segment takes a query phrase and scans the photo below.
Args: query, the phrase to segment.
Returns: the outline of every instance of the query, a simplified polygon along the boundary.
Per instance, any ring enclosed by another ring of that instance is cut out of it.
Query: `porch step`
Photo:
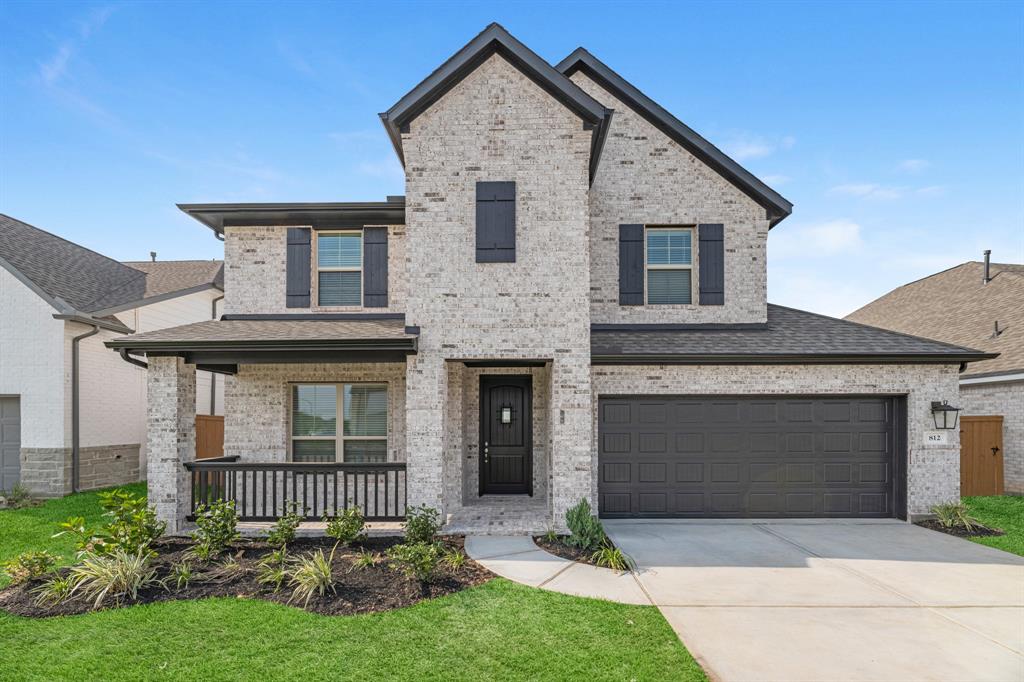
[[[550,527],[550,519],[546,507],[538,505],[523,506],[521,500],[503,504],[475,504],[462,507],[449,514],[441,533],[451,535],[491,535],[538,534],[543,533]]]

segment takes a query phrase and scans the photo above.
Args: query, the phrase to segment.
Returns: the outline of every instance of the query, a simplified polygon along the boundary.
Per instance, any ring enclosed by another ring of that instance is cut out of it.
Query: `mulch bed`
[[[549,541],[546,536],[535,536],[534,541],[538,546],[552,554],[569,560],[592,565],[597,565],[591,558],[595,550],[583,550],[569,545],[564,541],[570,536],[564,535],[559,535],[557,541]],[[615,547],[610,539],[605,540],[611,546]]]
[[[424,600],[449,594],[484,583],[495,576],[468,557],[462,568],[454,570],[442,561],[433,581],[425,584],[392,569],[383,555],[391,547],[404,541],[398,537],[372,537],[350,547],[338,547],[333,559],[335,593],[327,592],[323,597],[314,596],[304,608],[308,611],[325,615],[348,615],[384,611],[410,606]],[[172,578],[167,581],[169,589],[156,585],[140,592],[137,604],[216,597],[253,598],[287,604],[293,590],[285,584],[278,592],[257,582],[259,561],[274,549],[260,540],[239,540],[217,560],[205,563],[188,556],[193,542],[183,538],[165,538],[153,544],[158,554],[152,564],[161,580],[168,576],[172,565],[187,560],[192,564],[193,576],[188,586],[180,590],[175,588]],[[54,607],[38,606],[30,591],[42,582],[31,581],[4,589],[0,594],[0,609],[19,616],[40,617],[77,614],[92,611],[91,603],[77,599]],[[295,556],[321,549],[329,556],[335,541],[326,537],[298,538],[288,545],[288,555]],[[380,553],[380,560],[374,567],[356,568],[354,563],[362,551]],[[448,537],[442,541],[450,548],[463,548],[463,537]],[[224,564],[227,557],[234,557],[240,567],[236,570],[225,570]],[[291,605],[303,608],[302,601],[293,601]],[[118,606],[109,601],[110,608]]]
[[[973,529],[969,531],[961,527],[946,527],[942,525],[936,520],[932,519],[918,522],[914,524],[928,529],[948,534],[962,538],[983,537],[1000,536],[1005,535],[1004,531],[979,525],[975,525]]]

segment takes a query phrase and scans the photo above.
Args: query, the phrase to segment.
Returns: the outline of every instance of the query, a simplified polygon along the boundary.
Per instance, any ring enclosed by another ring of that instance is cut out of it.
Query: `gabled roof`
[[[611,112],[547,62],[515,38],[501,25],[492,23],[380,116],[401,162],[405,163],[402,147],[401,133],[407,130],[407,125],[495,53],[499,54],[583,120],[585,124],[593,127],[590,166],[590,176],[593,181]]]
[[[766,324],[697,325],[593,325],[591,336],[592,361],[596,364],[725,364],[908,363],[960,363],[986,359],[994,356],[973,349],[880,329],[786,307],[769,304]]]
[[[793,207],[791,203],[704,138],[655,102],[581,46],[560,62],[555,68],[567,77],[581,71],[707,165],[725,178],[766,209],[771,227],[791,214]]]
[[[990,281],[983,284],[984,264],[975,260],[960,265],[899,287],[852,313],[845,319],[873,326],[969,346],[993,353],[999,353],[999,357],[972,365],[962,378],[1024,372],[1024,265],[991,263],[990,268]],[[995,326],[998,321],[1000,332],[995,335]]]
[[[60,319],[76,319],[119,331],[128,331],[127,327],[111,316],[116,312],[210,288],[223,288],[223,261],[171,261],[140,263],[122,263],[9,216],[0,214],[0,264],[54,308]]]

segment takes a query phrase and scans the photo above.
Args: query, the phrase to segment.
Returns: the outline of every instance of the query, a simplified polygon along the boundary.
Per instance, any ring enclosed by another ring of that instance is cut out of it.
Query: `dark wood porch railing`
[[[191,474],[191,507],[188,519],[193,520],[197,506],[220,500],[234,500],[240,521],[274,521],[295,503],[299,512],[308,520],[320,520],[325,513],[332,516],[345,509],[359,507],[367,521],[404,520],[406,505],[406,465],[402,463],[293,463],[238,462],[238,455],[187,462],[183,465]]]

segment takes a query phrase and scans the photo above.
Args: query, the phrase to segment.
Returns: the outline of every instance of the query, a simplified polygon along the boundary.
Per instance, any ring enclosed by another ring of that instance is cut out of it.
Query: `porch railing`
[[[188,520],[194,520],[196,507],[220,500],[234,500],[240,521],[275,521],[295,504],[299,513],[309,520],[319,520],[325,513],[332,516],[345,509],[358,507],[367,521],[404,520],[406,505],[406,465],[402,463],[288,463],[239,462],[237,456],[188,461],[184,466],[191,474],[191,505]]]

